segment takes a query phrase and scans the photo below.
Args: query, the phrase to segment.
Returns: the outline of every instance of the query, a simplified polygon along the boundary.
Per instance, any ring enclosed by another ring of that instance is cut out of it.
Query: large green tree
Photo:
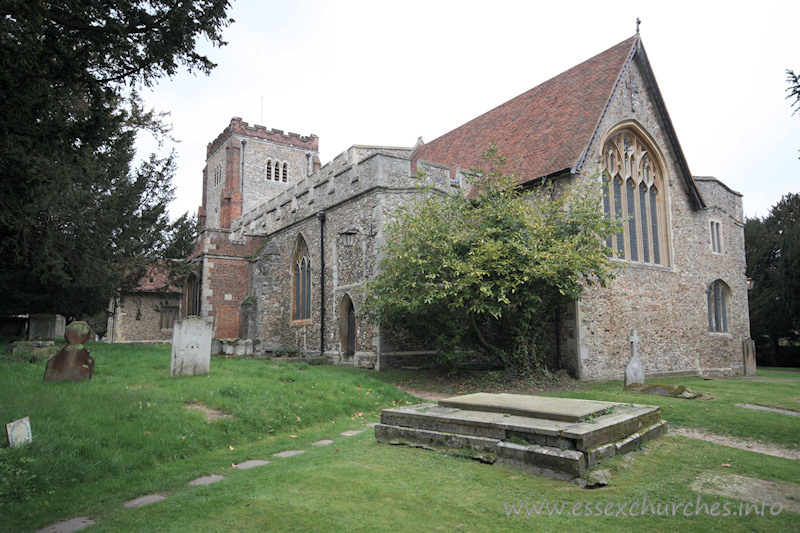
[[[769,349],[770,360],[774,363],[780,339],[797,339],[800,328],[800,193],[790,193],[783,196],[764,219],[748,219],[745,224],[745,239],[747,274],[755,283],[749,297],[751,335],[760,345]]]
[[[186,253],[193,220],[187,216],[171,223],[165,209],[172,198],[173,158],[151,158],[133,169],[135,133],[143,128],[163,136],[168,130],[158,114],[144,109],[136,91],[184,67],[206,73],[215,65],[195,49],[201,37],[221,46],[221,29],[229,23],[226,0],[141,0],[0,0],[0,164],[3,174],[0,184],[0,314],[31,312],[59,312],[72,317],[94,313],[103,308],[115,289],[134,280],[147,261]]]
[[[620,231],[620,227],[603,215],[599,179],[590,186],[543,183],[532,191],[523,191],[516,183],[516,177],[503,174],[503,159],[492,146],[484,155],[490,169],[474,177],[475,198],[429,189],[402,209],[389,228],[380,274],[367,285],[366,314],[383,325],[401,326],[435,345],[446,360],[477,351],[500,358],[507,368],[527,372],[536,371],[546,359],[548,331],[558,304],[579,297],[587,283],[605,284],[614,274],[608,259],[612,251],[604,245],[605,238]]]

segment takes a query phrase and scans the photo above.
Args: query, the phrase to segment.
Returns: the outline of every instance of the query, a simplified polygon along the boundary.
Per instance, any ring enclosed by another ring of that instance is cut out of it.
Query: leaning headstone
[[[90,336],[90,328],[86,322],[76,321],[66,327],[65,335],[68,345],[49,358],[47,362],[44,378],[44,382],[81,381],[91,380],[95,362],[84,345]]]
[[[32,442],[32,435],[30,421],[28,417],[18,419],[6,424],[6,431],[10,448],[11,447],[15,447]]]
[[[637,334],[635,328],[629,338],[631,345],[631,357],[625,369],[624,376],[624,386],[627,387],[629,385],[636,383],[644,383],[644,368],[637,354],[638,344],[641,339]]]
[[[175,323],[173,333],[170,374],[172,376],[209,374],[210,360],[213,331],[212,325],[199,316],[189,316]]]
[[[753,339],[747,339],[742,342],[743,358],[743,366],[744,376],[748,377],[752,377],[756,376],[756,354],[755,343]]]

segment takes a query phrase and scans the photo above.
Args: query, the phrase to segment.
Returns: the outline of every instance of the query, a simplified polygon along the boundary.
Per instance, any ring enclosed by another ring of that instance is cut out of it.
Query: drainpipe
[[[324,211],[317,212],[317,217],[320,221],[320,290],[320,356],[324,356],[325,330],[325,265],[324,230],[326,215]]]
[[[561,338],[560,336],[562,327],[562,323],[560,309],[560,304],[555,307],[555,319],[556,341],[557,361],[557,365],[561,368],[562,360],[562,353]]]

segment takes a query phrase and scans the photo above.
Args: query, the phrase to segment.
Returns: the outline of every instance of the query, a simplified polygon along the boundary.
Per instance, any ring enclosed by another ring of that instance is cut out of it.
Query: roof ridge
[[[637,26],[637,32],[633,37],[621,42],[633,39],[629,53],[625,62],[619,72],[607,99],[602,111],[599,116],[589,140],[583,152],[575,163],[570,169],[571,173],[575,173],[583,166],[591,148],[597,137],[601,124],[607,113],[610,105],[627,71],[641,44],[641,38],[638,32],[638,24]]]

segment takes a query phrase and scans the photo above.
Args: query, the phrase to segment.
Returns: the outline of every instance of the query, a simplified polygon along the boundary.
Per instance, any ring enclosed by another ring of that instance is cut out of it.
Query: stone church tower
[[[182,315],[199,315],[213,322],[216,338],[241,338],[240,307],[247,294],[249,259],[264,242],[263,236],[236,236],[231,231],[232,223],[307,177],[319,167],[318,139],[315,135],[303,136],[278,130],[269,130],[262,126],[251,126],[235,116],[218,137],[207,146],[206,165],[203,171],[203,199],[197,215],[200,232],[197,249],[192,259],[197,269],[189,279],[183,300]]]

